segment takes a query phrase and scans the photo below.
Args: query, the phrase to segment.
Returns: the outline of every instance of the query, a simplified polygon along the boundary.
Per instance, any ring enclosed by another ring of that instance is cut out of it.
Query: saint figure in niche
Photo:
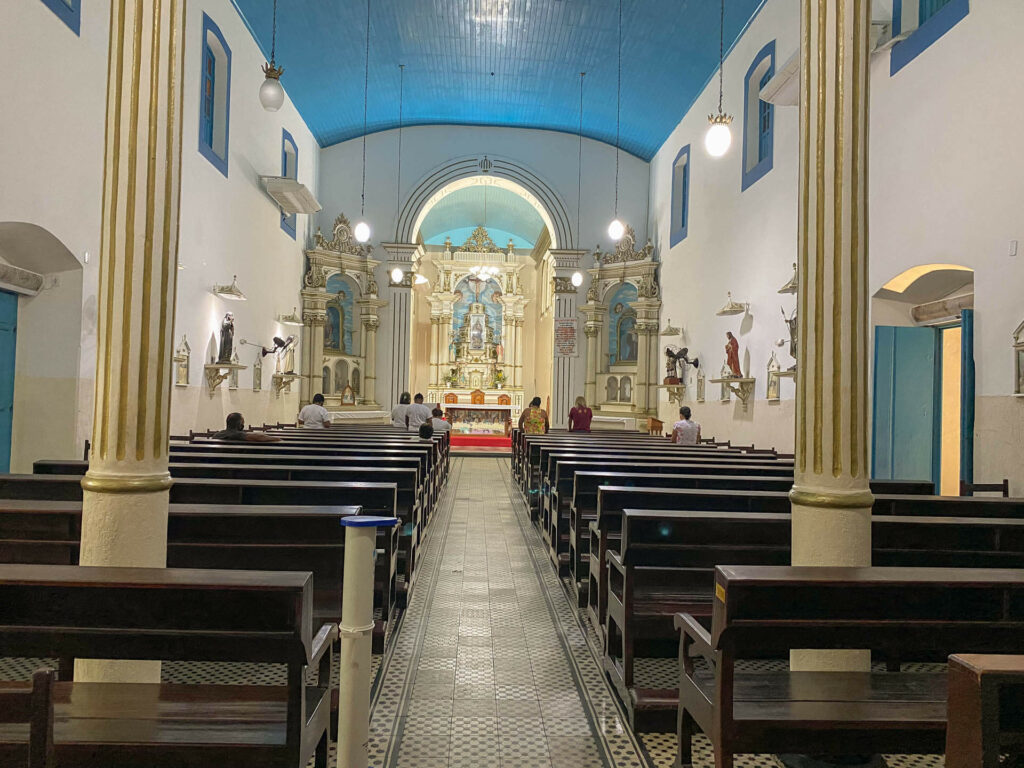
[[[635,324],[636,324],[635,318],[631,316],[625,316],[620,320],[619,325],[618,362],[635,362],[637,359],[638,344]]]
[[[471,345],[475,350],[483,347],[483,325],[480,318],[475,318],[472,324],[470,338]]]
[[[233,317],[233,312],[226,313],[222,322],[218,360],[216,362],[230,364],[232,361],[234,326]]]
[[[726,332],[727,342],[725,346],[727,365],[731,376],[737,378],[742,377],[738,354],[739,350],[738,342],[731,332]]]

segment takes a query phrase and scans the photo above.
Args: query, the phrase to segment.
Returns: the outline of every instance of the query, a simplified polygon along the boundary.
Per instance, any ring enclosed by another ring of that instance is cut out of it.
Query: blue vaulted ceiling
[[[442,124],[511,126],[577,132],[579,123],[579,72],[585,71],[583,132],[587,137],[614,144],[616,137],[616,109],[618,0],[370,0],[368,133],[398,127],[399,63],[405,64],[404,124]],[[720,4],[715,0],[623,0],[621,147],[649,161],[717,70]],[[277,62],[286,68],[281,81],[320,144],[325,147],[363,134],[364,45],[367,4],[361,0],[286,0],[278,4]],[[273,0],[233,0],[265,55],[269,58]],[[728,49],[765,0],[725,0],[725,44]]]

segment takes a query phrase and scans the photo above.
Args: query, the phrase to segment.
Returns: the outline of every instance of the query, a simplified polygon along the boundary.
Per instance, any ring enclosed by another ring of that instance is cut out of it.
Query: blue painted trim
[[[750,124],[749,106],[750,102],[749,95],[750,84],[756,69],[766,57],[770,58],[768,72],[774,76],[776,62],[775,57],[775,39],[768,43],[758,52],[746,73],[743,86],[744,106],[742,141],[742,169],[741,191],[745,191],[771,170],[773,165],[774,105],[769,104],[771,127],[767,137],[768,150],[766,157],[762,159],[748,171],[748,132]],[[760,79],[753,85],[759,89]]]
[[[282,129],[281,164],[281,176],[287,176],[287,154],[286,150],[289,143],[294,151],[295,163],[295,177],[297,180],[298,172],[298,147],[292,136],[286,129]],[[281,213],[281,229],[287,233],[294,240],[296,237],[296,228],[297,214],[286,215]]]
[[[902,14],[903,16],[902,0],[893,0],[893,6],[891,32],[893,37],[898,36],[902,30]]]
[[[943,416],[942,405],[942,390],[943,350],[942,329],[934,328],[934,335],[933,397],[932,456],[931,454],[932,479],[936,496],[941,488],[942,462],[942,420]]]
[[[973,352],[974,344],[974,309],[964,309],[961,314],[961,414],[960,479],[971,484],[974,480],[974,437],[975,415],[975,364]]]
[[[969,11],[969,0],[952,0],[942,8],[911,33],[907,39],[892,47],[890,60],[890,76],[894,76],[903,68],[968,15]],[[902,15],[902,0],[894,0],[894,14],[893,35],[899,34],[896,24],[897,8]]]
[[[202,101],[203,97],[203,87],[205,80],[205,73],[201,67],[200,77],[199,110],[199,136],[198,147],[200,154],[207,158],[224,176],[228,178],[228,167],[230,131],[231,71],[231,63],[232,55],[231,50],[219,28],[204,11],[203,18],[201,44],[200,48],[205,58],[207,45],[207,33],[212,32],[218,40],[223,48],[227,57],[226,78],[226,92],[224,116],[225,126],[225,133],[224,156],[218,155],[209,144],[205,142],[203,129],[204,121]]]
[[[363,515],[353,515],[341,518],[340,522],[341,526],[357,528],[362,527],[393,527],[398,524],[399,520],[394,517],[383,517]]]
[[[688,144],[679,150],[671,166],[671,193],[670,197],[672,229],[670,235],[670,247],[675,246],[688,236],[689,207],[690,191],[692,179],[692,174],[690,145]],[[676,181],[675,174],[680,161],[684,154],[686,158],[683,185],[680,191],[682,200],[677,199]],[[682,214],[679,227],[675,227],[675,213],[682,205]]]
[[[42,0],[43,4],[48,8],[59,18],[78,36],[80,36],[81,8],[81,0]]]

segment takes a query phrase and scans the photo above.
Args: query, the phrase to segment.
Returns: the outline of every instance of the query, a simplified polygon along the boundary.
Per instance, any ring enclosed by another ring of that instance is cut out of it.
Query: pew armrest
[[[674,617],[674,627],[681,631],[680,642],[680,661],[687,675],[692,675],[694,671],[691,650],[695,651],[704,658],[713,666],[716,660],[714,648],[712,647],[710,634],[692,615],[685,613],[677,613]]]
[[[323,625],[313,640],[308,663],[311,666],[319,663],[325,653],[329,652],[338,639],[338,626],[334,623],[329,623]]]

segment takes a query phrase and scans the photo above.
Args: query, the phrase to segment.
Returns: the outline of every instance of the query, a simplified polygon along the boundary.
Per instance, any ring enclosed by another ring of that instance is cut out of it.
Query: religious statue
[[[790,337],[789,342],[789,354],[796,360],[797,356],[798,342],[797,319],[797,308],[794,309],[791,315],[787,317],[784,309],[780,307],[780,310],[789,330]],[[794,372],[797,368],[797,364],[795,361],[789,370]]]
[[[737,340],[731,332],[726,332],[727,342],[725,346],[726,356],[726,362],[730,372],[730,376],[736,378],[742,378],[742,373],[739,361],[739,345]]]
[[[688,348],[681,348],[671,345],[665,348],[666,362],[666,376],[664,384],[669,385],[674,385],[679,383],[680,379],[685,379],[685,366],[688,364],[699,368],[699,361],[696,357],[691,361],[688,357]]]
[[[230,364],[232,361],[234,328],[233,313],[227,311],[222,322],[218,359],[217,363]]]

